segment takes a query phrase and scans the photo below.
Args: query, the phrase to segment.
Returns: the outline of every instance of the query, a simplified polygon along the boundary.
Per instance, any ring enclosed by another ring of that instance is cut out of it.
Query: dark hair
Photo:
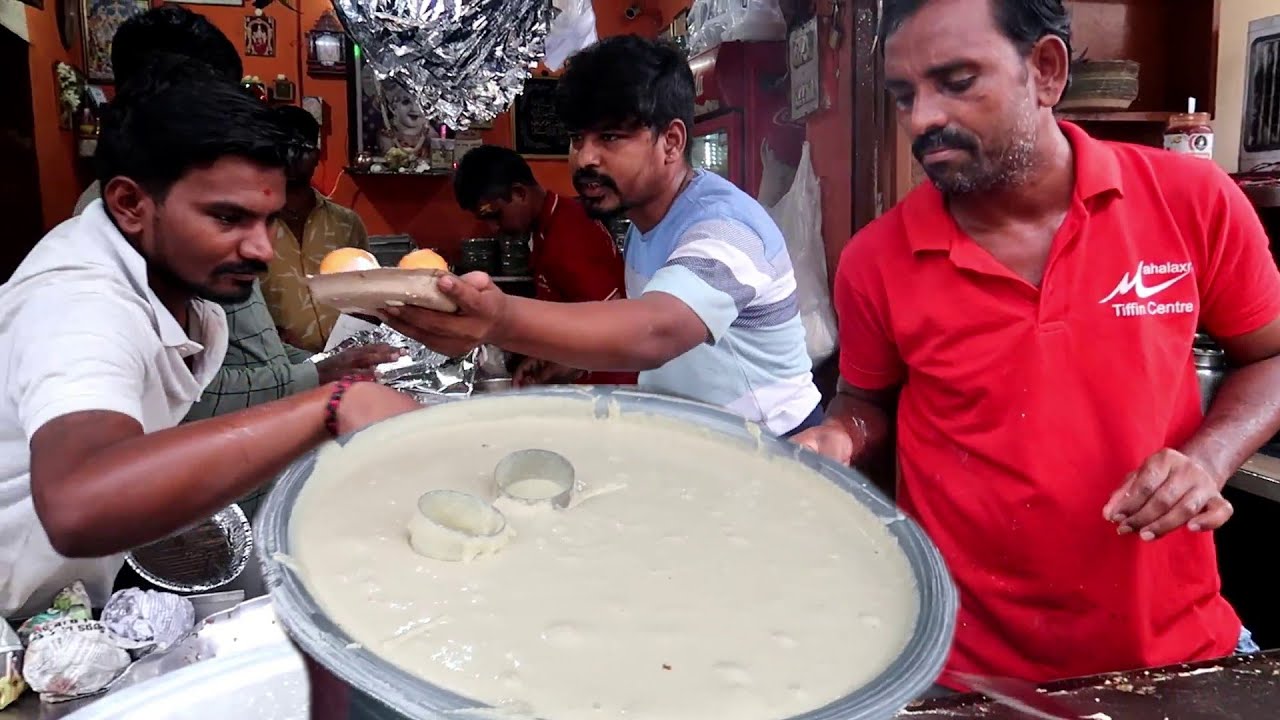
[[[1072,50],[1070,18],[1063,0],[988,0],[998,27],[1023,55],[1029,54],[1034,45],[1045,36],[1051,35],[1060,38],[1066,46],[1070,58]],[[881,43],[900,28],[902,24],[931,0],[883,0],[881,27]]]
[[[224,156],[239,156],[269,167],[284,167],[289,136],[267,105],[247,94],[208,65],[186,56],[158,55],[151,58],[120,89],[103,113],[95,158],[98,179],[104,189],[113,177],[128,177],[162,200],[174,183],[190,170],[208,166]]]
[[[315,146],[320,137],[321,127],[312,114],[301,107],[290,105],[284,105],[274,108],[278,121],[284,129],[293,134],[304,144]]]
[[[466,153],[459,162],[455,171],[453,184],[455,197],[459,206],[468,211],[474,211],[484,200],[497,197],[509,198],[512,187],[516,185],[535,187],[537,183],[529,166],[522,156],[511,149],[492,145],[484,145],[475,148]]]
[[[665,130],[673,120],[681,120],[692,133],[695,97],[694,79],[686,57],[672,45],[631,35],[608,37],[570,57],[557,86],[556,99],[560,120],[570,132],[644,127],[656,131]]]
[[[229,81],[238,83],[243,75],[243,65],[238,51],[228,38],[204,16],[175,4],[167,4],[133,17],[122,23],[112,39],[111,57],[113,73],[118,84],[124,84],[146,65],[149,58],[159,53],[182,55],[204,62]]]

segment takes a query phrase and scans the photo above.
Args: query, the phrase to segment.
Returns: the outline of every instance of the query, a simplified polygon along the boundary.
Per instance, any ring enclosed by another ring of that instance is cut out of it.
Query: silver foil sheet
[[[463,398],[470,396],[475,383],[478,366],[479,348],[457,358],[451,358],[431,350],[414,340],[384,325],[356,332],[326,352],[313,356],[312,361],[319,361],[350,348],[379,343],[384,343],[404,351],[406,355],[396,361],[375,367],[375,379],[382,384],[412,395],[423,402],[436,402],[442,399]]]
[[[531,70],[543,57],[545,39],[552,13],[549,0],[334,0],[334,5],[345,28],[362,50],[362,57],[380,83],[391,79],[406,88],[437,122],[459,129],[467,129],[472,123],[489,121],[505,110],[522,90]]]

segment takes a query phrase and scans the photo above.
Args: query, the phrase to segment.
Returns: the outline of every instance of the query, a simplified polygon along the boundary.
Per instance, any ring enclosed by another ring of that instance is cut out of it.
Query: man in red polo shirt
[[[530,265],[536,280],[537,299],[558,302],[594,302],[623,297],[625,293],[624,263],[611,236],[602,224],[590,218],[576,200],[562,197],[539,186],[527,162],[510,148],[487,145],[475,148],[464,155],[455,173],[454,186],[457,203],[498,232],[511,235],[530,235],[531,248]],[[516,370],[514,378],[517,386],[569,380],[599,384],[635,384],[636,373],[598,372],[586,373],[535,358],[525,358]]]
[[[858,462],[886,440],[891,399],[897,398],[898,501],[939,545],[961,594],[960,616],[948,670],[1038,680],[1215,658],[1256,648],[1221,592],[1212,533],[1233,511],[1219,492],[1235,469],[1280,428],[1280,280],[1259,220],[1241,192],[1213,162],[1149,148],[1101,142],[1052,115],[1068,81],[1070,27],[1062,0],[884,0],[882,24],[886,85],[930,181],[855,236],[841,257],[834,290],[840,322],[842,387],[822,426],[801,434],[796,441],[843,462]],[[1216,338],[1240,368],[1224,382],[1207,417],[1201,414],[1191,350],[1198,326]],[[963,684],[945,672],[938,682],[958,690]]]

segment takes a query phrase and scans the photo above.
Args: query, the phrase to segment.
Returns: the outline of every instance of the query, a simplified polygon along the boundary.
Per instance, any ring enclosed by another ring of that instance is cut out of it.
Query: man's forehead
[[[966,61],[983,52],[998,33],[989,0],[933,0],[925,3],[885,39],[885,64],[910,64],[913,71],[925,72],[934,68]]]
[[[190,170],[175,186],[174,190],[200,204],[234,206],[266,214],[277,211],[283,206],[285,181],[283,168],[268,167],[243,158],[223,158],[209,166]]]

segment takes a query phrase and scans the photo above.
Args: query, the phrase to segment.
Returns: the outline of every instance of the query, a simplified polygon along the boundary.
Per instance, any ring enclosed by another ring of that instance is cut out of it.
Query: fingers
[[[474,347],[475,343],[464,339],[424,329],[418,326],[394,317],[389,316],[386,321],[389,326],[398,332],[419,342],[429,349],[450,357],[458,357],[463,355]]]
[[[1214,530],[1222,526],[1234,514],[1234,509],[1230,502],[1220,495],[1210,498],[1201,511],[1187,522],[1188,529],[1194,532]]]
[[[802,432],[792,437],[791,442],[816,452],[842,464],[848,465],[852,459],[852,440],[841,430],[834,428],[820,426]]]
[[[527,357],[519,363],[513,374],[513,385],[516,387],[522,387],[529,383],[533,378],[531,377],[538,363],[536,359]]]
[[[481,292],[489,288],[493,285],[491,278],[484,272],[473,272],[456,279],[448,276],[442,277],[437,286],[443,294],[454,301],[459,307],[459,313],[464,314],[479,311],[482,303]]]
[[[1171,461],[1166,451],[1161,451],[1149,457],[1137,471],[1130,474],[1104,506],[1103,512],[1106,519],[1112,522],[1123,523],[1140,510],[1155,491],[1163,485],[1169,474]]]
[[[1209,500],[1209,493],[1190,486],[1177,500],[1166,506],[1164,501],[1167,496],[1163,488],[1154,495],[1151,501],[1122,528],[1140,528],[1139,535],[1144,541],[1150,541],[1162,536],[1182,526],[1201,511]]]
[[[1128,515],[1118,530],[1122,534],[1142,530],[1152,523],[1179,508],[1182,503],[1194,504],[1190,512],[1182,518],[1183,522],[1196,514],[1207,499],[1207,495],[1196,491],[1193,485],[1193,479],[1187,472],[1174,472],[1167,477],[1162,484],[1149,493],[1144,503],[1134,512]]]

